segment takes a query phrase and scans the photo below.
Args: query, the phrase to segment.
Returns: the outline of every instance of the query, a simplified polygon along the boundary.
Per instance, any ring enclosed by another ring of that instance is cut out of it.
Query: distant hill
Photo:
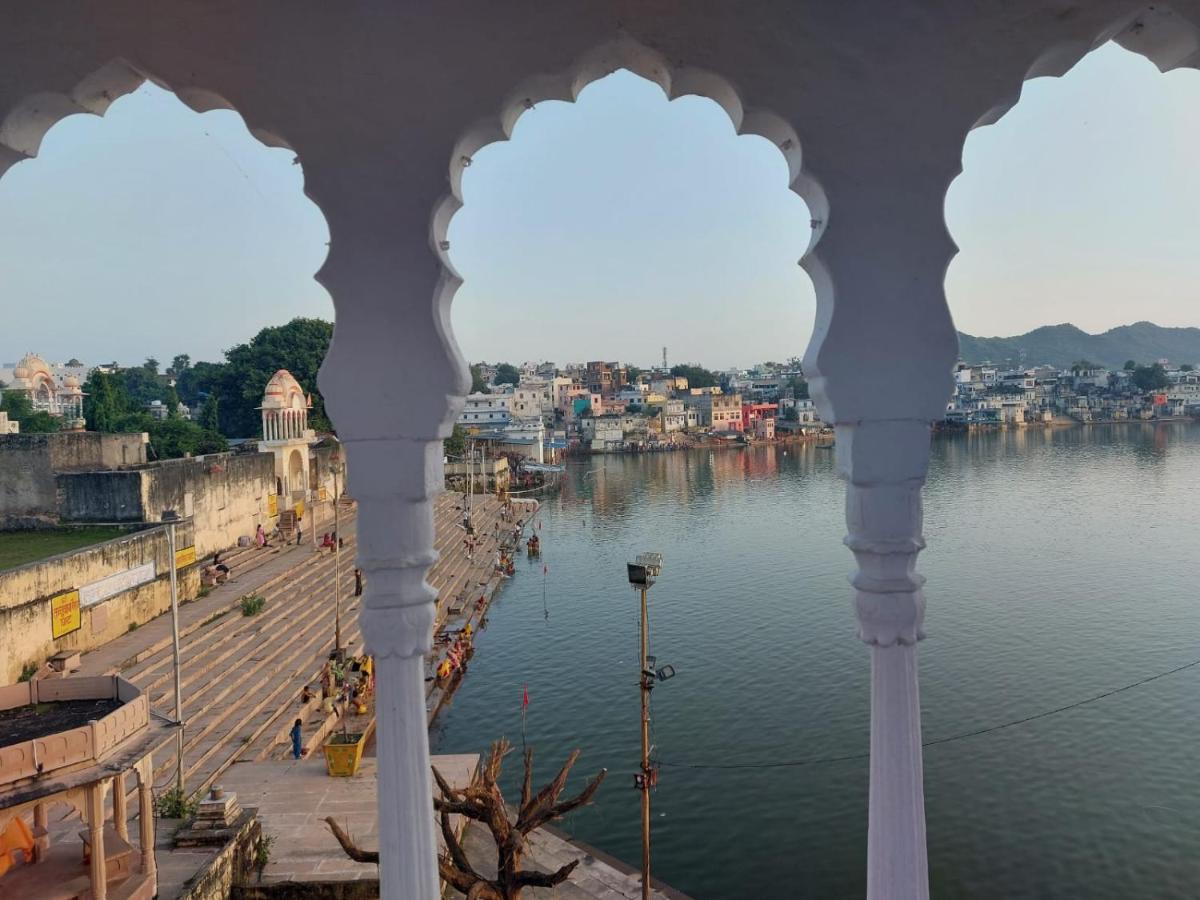
[[[1090,334],[1071,324],[1044,326],[1019,336],[983,338],[959,333],[960,355],[964,361],[975,363],[1015,364],[1029,366],[1048,364],[1067,369],[1075,362],[1084,359],[1111,368],[1119,368],[1129,359],[1146,364],[1165,357],[1174,363],[1200,363],[1200,328],[1163,327],[1144,321],[1114,328],[1100,334]]]

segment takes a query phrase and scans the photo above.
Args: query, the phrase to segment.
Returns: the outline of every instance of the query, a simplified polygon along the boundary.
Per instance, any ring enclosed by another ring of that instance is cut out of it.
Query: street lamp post
[[[340,521],[338,479],[336,462],[331,467],[331,471],[334,481],[334,495],[333,499],[334,513],[334,589],[335,611],[335,650],[340,661],[342,646],[340,624],[340,550],[342,539],[340,532]]]
[[[176,525],[182,520],[175,510],[165,510],[162,515],[162,520],[165,524],[168,541],[169,569],[174,676],[175,710],[175,719],[179,727],[177,735],[176,788],[182,801],[184,789],[184,766],[183,762],[184,740],[184,728],[181,687],[181,670],[178,607],[178,588],[176,554]]]
[[[650,761],[651,750],[649,733],[650,715],[649,708],[650,696],[656,672],[650,665],[648,641],[648,613],[647,592],[661,572],[663,557],[658,553],[642,553],[637,556],[635,562],[627,564],[629,582],[640,594],[641,607],[640,628],[640,673],[639,680],[641,700],[641,775],[635,778],[635,784],[641,792],[642,860],[642,900],[650,900],[650,791],[656,780]]]

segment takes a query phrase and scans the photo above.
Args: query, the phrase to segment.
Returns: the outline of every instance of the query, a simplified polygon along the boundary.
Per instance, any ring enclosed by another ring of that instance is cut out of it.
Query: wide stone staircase
[[[221,555],[237,590],[210,612],[181,631],[181,660],[184,731],[184,775],[189,794],[204,790],[234,763],[284,756],[288,751],[288,733],[296,717],[303,719],[306,744],[315,751],[332,721],[319,700],[319,676],[334,644],[334,553],[330,550],[310,550],[307,545],[284,551],[296,560],[284,571],[269,575],[279,549],[241,548]],[[470,561],[465,556],[461,494],[443,494],[435,500],[435,543],[440,556],[427,577],[438,592],[438,623],[457,602],[474,603],[493,572],[496,546],[503,541],[512,544],[512,523],[499,522],[501,503],[490,495],[474,497],[471,510],[478,543]],[[170,642],[158,640],[122,663],[121,674],[148,692],[153,709],[163,716],[174,716],[173,659]],[[353,500],[342,498],[338,511],[343,539],[340,580],[342,642],[352,655],[362,650],[357,614],[359,599],[354,596],[354,563],[357,543]],[[155,754],[156,786],[162,791],[173,785],[176,769],[175,743],[171,741]],[[243,615],[239,598],[260,595],[266,604],[254,615]],[[302,705],[301,692],[311,685],[317,697]],[[320,532],[334,530],[331,516],[321,520]]]

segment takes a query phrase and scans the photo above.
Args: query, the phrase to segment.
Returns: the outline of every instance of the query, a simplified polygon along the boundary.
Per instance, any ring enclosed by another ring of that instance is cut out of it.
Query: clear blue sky
[[[485,147],[465,175],[465,206],[451,224],[451,256],[467,280],[454,303],[453,321],[465,354],[472,359],[620,359],[644,366],[658,360],[665,343],[672,362],[695,361],[721,368],[803,353],[814,317],[811,284],[796,262],[808,240],[808,210],[787,188],[784,161],[765,140],[735,136],[725,114],[708,100],[685,98],[669,103],[656,86],[619,72],[587,88],[577,104],[545,103],[521,118],[512,141]],[[0,363],[33,349],[54,360],[139,362],[149,354],[166,364],[175,352],[210,360],[263,327],[298,315],[333,316],[327,294],[311,277],[325,257],[328,232],[321,214],[302,194],[302,172],[290,152],[261,146],[234,112],[193,113],[166,92],[147,86],[113,104],[106,117],[71,116],[49,132],[37,159],[19,164],[0,179],[0,272],[4,272]],[[1068,320],[1091,332],[1145,318],[1165,325],[1200,325],[1200,171],[1193,158],[1200,140],[1200,72],[1159,74],[1149,63],[1110,44],[1089,56],[1064,78],[1031,82],[1020,104],[998,124],[972,133],[964,150],[964,171],[947,196],[947,220],[962,251],[952,264],[946,286],[958,327],[974,334],[1009,334]]]

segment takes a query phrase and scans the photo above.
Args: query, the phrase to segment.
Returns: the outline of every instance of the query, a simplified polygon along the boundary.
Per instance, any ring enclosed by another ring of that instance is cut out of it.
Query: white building
[[[512,409],[515,395],[511,393],[468,394],[462,411],[459,415],[457,423],[467,428],[493,428],[506,426],[512,418]]]

